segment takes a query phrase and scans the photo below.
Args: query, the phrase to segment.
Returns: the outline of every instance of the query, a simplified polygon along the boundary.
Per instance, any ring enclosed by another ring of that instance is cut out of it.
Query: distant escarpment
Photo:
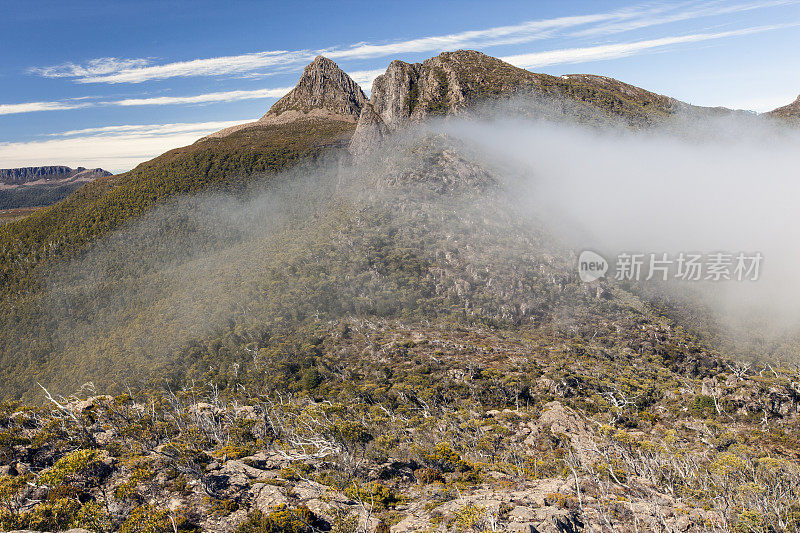
[[[0,209],[9,209],[44,206],[52,204],[62,199],[85,183],[104,177],[111,176],[111,173],[100,168],[90,169],[79,167],[75,169],[61,165],[4,169],[0,169]]]
[[[113,174],[100,168],[88,169],[81,167],[74,169],[67,166],[40,166],[38,167],[30,167],[6,169],[0,169],[0,183],[7,186],[14,186],[37,183],[74,182],[83,182],[92,181],[100,177],[105,177]]]

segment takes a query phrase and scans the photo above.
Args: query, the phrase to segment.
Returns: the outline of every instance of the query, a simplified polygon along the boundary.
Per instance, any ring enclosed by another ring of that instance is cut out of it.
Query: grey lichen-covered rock
[[[373,84],[370,102],[378,115],[388,128],[396,129],[408,122],[415,122],[429,116],[457,113],[474,101],[486,96],[512,95],[520,88],[538,85],[541,75],[537,75],[476,51],[462,50],[454,52],[447,52],[419,63],[411,64],[394,60],[387,69],[386,73],[376,78]]]
[[[251,490],[253,494],[252,500],[255,508],[263,512],[269,512],[282,505],[287,505],[290,501],[279,487],[272,485],[256,483],[252,486]]]
[[[367,153],[371,149],[379,145],[384,136],[387,134],[387,128],[384,122],[375,111],[372,105],[368,103],[363,108],[354,134],[349,146],[350,152],[356,155]]]
[[[534,430],[527,438],[525,443],[529,444],[533,442],[541,429],[546,428],[553,434],[562,434],[569,438],[572,446],[581,459],[590,460],[596,458],[597,454],[589,425],[578,413],[557,401],[546,403]]]
[[[419,103],[419,81],[422,67],[420,63],[411,64],[394,59],[390,64],[385,73],[377,77],[373,83],[370,102],[377,116],[386,124],[395,128],[407,121]]]
[[[408,63],[397,60],[391,62],[385,73],[374,79],[370,100],[371,111],[362,112],[357,126],[362,132],[355,135],[349,150],[355,154],[362,153],[374,145],[387,131],[395,131],[408,124],[419,122],[428,117],[458,114],[475,102],[490,96],[511,96],[522,88],[538,85],[540,76],[518,68],[500,60],[475,51],[460,50],[456,52],[447,52],[426,60],[422,63]]]
[[[305,69],[296,87],[272,106],[268,112],[259,120],[263,122],[282,121],[288,118],[294,118],[313,113],[328,117],[332,115],[353,122],[357,121],[367,100],[359,85],[332,61],[322,56],[318,56]]]

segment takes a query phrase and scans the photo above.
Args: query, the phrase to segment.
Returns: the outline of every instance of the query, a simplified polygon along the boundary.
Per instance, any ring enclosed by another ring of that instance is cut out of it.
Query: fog
[[[633,131],[618,124],[588,127],[562,121],[519,119],[501,109],[481,119],[455,118],[406,129],[355,160],[345,153],[274,176],[265,176],[237,195],[217,193],[174,199],[99,241],[81,257],[50,272],[46,310],[69,373],[128,381],[141,368],[168,365],[181,347],[227,328],[243,328],[269,322],[271,328],[308,319],[331,320],[359,314],[378,314],[417,301],[421,293],[382,274],[376,260],[386,243],[403,251],[402,260],[446,269],[450,254],[460,254],[465,272],[483,272],[488,281],[482,297],[488,310],[502,283],[516,284],[507,294],[535,308],[538,294],[518,294],[519,275],[495,273],[494,269],[538,270],[541,277],[576,275],[575,258],[583,248],[599,251],[612,262],[617,253],[744,252],[764,255],[759,281],[705,283],[673,280],[665,284],[644,281],[632,290],[709,306],[728,331],[728,353],[797,360],[794,345],[787,341],[800,331],[798,198],[800,198],[798,133],[745,114],[723,120],[681,118],[654,129]],[[752,355],[753,341],[772,344]]]
[[[796,330],[800,320],[800,216],[797,205],[800,193],[800,132],[755,115],[739,114],[721,118],[678,117],[655,129],[634,131],[617,127],[586,128],[575,124],[522,120],[502,116],[483,121],[452,121],[441,124],[441,131],[467,142],[477,155],[505,168],[526,210],[551,222],[551,228],[576,249],[601,250],[611,263],[619,253],[670,254],[671,259],[681,252],[710,254],[718,252],[764,254],[758,281],[702,283],[671,279],[667,288],[677,294],[700,291],[705,302],[718,312],[735,337],[745,329],[774,338]]]

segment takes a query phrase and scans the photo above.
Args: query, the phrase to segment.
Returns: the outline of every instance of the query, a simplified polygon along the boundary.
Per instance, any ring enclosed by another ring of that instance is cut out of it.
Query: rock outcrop
[[[456,52],[447,52],[419,63],[411,64],[396,60],[390,64],[385,74],[377,77],[373,84],[370,102],[378,115],[389,129],[395,129],[408,122],[416,122],[432,115],[456,114],[478,99],[489,96],[512,95],[521,89],[539,85],[540,76],[476,51],[461,50]]]
[[[350,144],[350,151],[355,154],[361,154],[378,145],[388,132],[388,130],[384,122],[371,104],[367,103],[363,108]]]
[[[295,88],[275,103],[259,121],[264,122],[285,122],[307,115],[331,116],[353,122],[357,121],[367,100],[359,85],[353,80],[332,61],[322,56],[317,56],[312,63],[306,66],[302,75]]]

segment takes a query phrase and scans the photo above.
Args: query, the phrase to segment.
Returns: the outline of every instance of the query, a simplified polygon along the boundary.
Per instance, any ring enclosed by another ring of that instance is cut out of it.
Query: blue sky
[[[405,0],[401,2],[353,2],[135,1],[125,2],[0,0],[0,168],[49,164],[100,167],[121,172],[168,149],[190,143],[206,133],[260,117],[278,97],[294,85],[304,65],[319,53],[332,58],[369,92],[371,81],[393,58],[417,62],[447,50],[476,49],[533,71],[553,74],[588,73],[605,75],[695,104],[765,111],[791,102],[800,91],[800,4],[797,0],[648,2],[610,1],[442,2]]]

